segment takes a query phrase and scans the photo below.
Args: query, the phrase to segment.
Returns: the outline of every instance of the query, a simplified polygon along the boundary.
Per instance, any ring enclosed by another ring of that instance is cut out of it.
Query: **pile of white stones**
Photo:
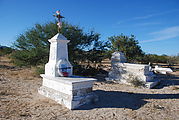
[[[112,80],[123,83],[130,84],[135,81],[138,81],[139,83],[143,83],[144,86],[149,88],[153,88],[155,86],[159,83],[159,80],[157,80],[156,81],[155,76],[151,70],[151,67],[149,65],[139,64],[125,63],[126,61],[126,59],[123,53],[121,52],[115,52],[112,54],[111,61],[111,66],[112,66],[111,70],[108,75],[109,77],[105,79],[108,80]]]

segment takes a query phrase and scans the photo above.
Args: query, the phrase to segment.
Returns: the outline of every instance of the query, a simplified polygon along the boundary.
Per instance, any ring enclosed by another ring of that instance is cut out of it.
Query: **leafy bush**
[[[73,67],[73,71],[74,75],[84,76],[89,77],[94,77],[98,74],[107,74],[107,71],[101,69],[97,69],[93,67],[89,66],[77,65]]]
[[[115,36],[109,37],[110,42],[111,40],[112,45],[111,47],[112,51],[119,51],[124,53],[126,57],[128,62],[133,62],[140,61],[141,59],[144,55],[144,53],[141,48],[138,44],[138,42],[135,37],[136,36],[132,35],[129,37],[130,36],[126,36],[122,34],[118,36]]]
[[[13,49],[9,47],[4,47],[0,46],[0,56],[6,55],[12,53],[13,51]]]
[[[168,56],[164,55],[159,56],[161,55],[151,54],[146,54],[143,59],[143,62],[150,63],[148,62],[155,63],[167,63],[168,59]]]
[[[131,84],[135,87],[144,87],[145,86],[145,82],[140,80],[138,77],[131,74],[128,76],[130,76],[127,82]]]
[[[139,80],[135,78],[136,79],[131,80],[130,83],[135,87],[144,87],[145,85],[145,83],[144,82]]]
[[[36,67],[36,71],[35,71],[37,75],[44,74],[45,72],[45,66],[44,65]]]
[[[56,33],[57,35],[57,28],[56,23],[51,22],[49,23],[44,25],[36,24],[33,28],[28,30],[23,34],[20,35],[14,44],[14,47],[18,50],[12,54],[12,57],[13,61],[16,65],[23,66],[33,65],[35,66],[37,65],[46,63],[48,61],[49,51],[49,44],[48,39],[52,38]],[[91,60],[92,62],[97,61],[97,62],[103,60],[99,56],[103,54],[104,53],[106,49],[105,48],[107,44],[104,42],[99,41],[99,34],[92,31],[88,33],[85,33],[82,29],[77,26],[72,25],[67,23],[63,23],[62,29],[61,31],[64,36],[71,41],[68,45],[69,53],[69,60],[73,63],[77,63],[81,61]],[[93,58],[91,59],[88,58]]]
[[[150,63],[148,62],[153,63],[165,63],[170,65],[177,64],[177,63],[179,60],[177,56],[173,56],[161,55],[151,54],[147,54],[143,56],[145,57],[142,58],[142,63]]]
[[[25,66],[38,65],[42,63],[46,63],[48,60],[48,51],[47,51],[40,49],[33,49],[29,50],[18,50],[11,55],[12,61],[14,63],[18,66]]]

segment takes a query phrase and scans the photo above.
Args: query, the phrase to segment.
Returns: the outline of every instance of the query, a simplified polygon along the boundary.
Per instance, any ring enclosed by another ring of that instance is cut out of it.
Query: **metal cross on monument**
[[[56,14],[52,15],[55,16],[57,19],[58,31],[60,33],[62,27],[62,23],[61,19],[65,17],[61,16],[60,11],[61,10],[56,11]]]

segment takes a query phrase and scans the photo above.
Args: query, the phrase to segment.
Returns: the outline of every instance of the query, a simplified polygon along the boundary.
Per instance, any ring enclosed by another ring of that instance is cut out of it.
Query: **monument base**
[[[116,63],[112,65],[114,66],[113,67],[112,69],[109,73],[109,78],[106,78],[106,80],[112,80],[127,84],[131,84],[132,86],[132,82],[138,81],[144,83],[146,88],[152,88],[159,84],[160,81],[155,79],[155,75],[151,72],[150,67],[149,65],[139,64],[123,63]]]
[[[73,77],[52,77],[42,74],[41,77],[43,77],[43,81],[42,85],[39,89],[38,91],[40,94],[45,96],[56,101],[57,102],[65,106],[70,109],[75,109],[82,105],[92,102],[94,102],[98,100],[98,98],[92,91],[93,84],[96,79],[90,78],[84,78],[72,76]]]
[[[160,80],[152,80],[154,81],[146,82],[145,86],[150,89],[155,87],[156,86],[160,83]]]

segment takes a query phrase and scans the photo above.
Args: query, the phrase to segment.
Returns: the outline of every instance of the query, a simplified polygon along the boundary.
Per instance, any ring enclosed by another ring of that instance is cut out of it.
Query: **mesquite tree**
[[[124,53],[129,63],[130,62],[140,61],[140,60],[144,55],[144,53],[141,48],[138,44],[138,41],[136,40],[134,35],[128,36],[126,36],[122,34],[118,36],[115,36],[109,37],[109,41],[110,40],[112,45],[111,47],[112,51],[119,51]]]
[[[14,63],[20,66],[33,65],[37,65],[46,63],[48,61],[49,51],[49,44],[48,40],[58,33],[56,24],[55,22],[51,22],[43,25],[37,24],[32,28],[28,30],[24,33],[20,35],[19,36],[14,44],[15,49],[17,50],[12,54],[12,58]],[[78,26],[72,25],[66,22],[64,22],[61,31],[61,33],[70,41],[68,45],[70,62],[74,63],[80,61],[92,60],[91,61],[91,62],[99,60],[99,54],[103,54],[105,51],[106,43],[99,40],[99,34],[94,32],[95,31],[91,31],[88,33],[84,32],[83,29]],[[99,52],[95,52],[93,51],[98,51]],[[92,58],[94,59],[89,59]]]

